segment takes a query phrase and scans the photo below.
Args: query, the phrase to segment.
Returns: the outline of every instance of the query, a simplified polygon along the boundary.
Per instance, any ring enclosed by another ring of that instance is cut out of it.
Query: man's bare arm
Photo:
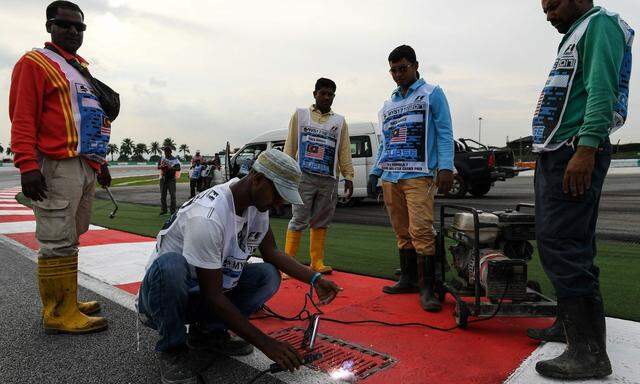
[[[202,297],[207,310],[221,319],[230,329],[265,353],[269,358],[290,371],[297,369],[303,362],[302,358],[292,346],[269,337],[248,321],[228,298],[224,294],[222,287],[223,278],[221,269],[212,269],[196,268],[196,271]]]

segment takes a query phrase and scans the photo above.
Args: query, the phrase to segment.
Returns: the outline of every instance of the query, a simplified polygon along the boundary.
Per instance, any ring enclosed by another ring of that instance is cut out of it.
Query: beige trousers
[[[40,245],[39,258],[67,256],[78,254],[79,236],[88,230],[90,222],[92,201],[94,196],[96,179],[96,173],[86,162],[79,157],[60,160],[53,160],[44,158],[41,165],[41,171],[44,177],[48,190],[46,199],[42,201],[32,201],[36,222],[36,237]]]
[[[396,236],[398,249],[415,249],[419,255],[435,255],[435,235],[433,229],[433,217],[435,186],[432,178],[420,177],[421,178],[401,179],[396,183],[386,182],[382,184],[384,200],[390,220]]]

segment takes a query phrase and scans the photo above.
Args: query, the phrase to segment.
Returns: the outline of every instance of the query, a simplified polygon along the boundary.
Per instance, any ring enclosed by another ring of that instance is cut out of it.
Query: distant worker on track
[[[305,204],[292,206],[292,218],[289,223],[286,237],[285,252],[295,258],[299,247],[302,233],[307,227],[311,226],[310,245],[311,269],[324,274],[332,272],[332,268],[324,263],[326,233],[334,215],[337,203],[338,180],[341,173],[344,178],[344,188],[347,198],[353,194],[353,181],[354,172],[351,155],[350,141],[347,124],[344,117],[333,112],[331,108],[336,93],[336,83],[329,79],[321,78],[316,82],[313,94],[315,102],[311,107],[297,109],[291,119],[288,134],[283,151],[298,161],[302,172],[302,178],[300,184],[300,194]]]
[[[42,48],[35,49],[25,54],[13,68],[9,101],[9,111],[11,122],[11,148],[15,154],[14,164],[20,170],[23,195],[32,201],[36,222],[36,235],[40,248],[38,254],[38,283],[42,306],[42,324],[46,333],[67,333],[78,334],[102,331],[107,328],[106,318],[89,316],[101,310],[99,302],[79,302],[77,296],[78,249],[80,235],[89,229],[96,179],[101,186],[109,186],[111,182],[106,156],[112,122],[117,116],[119,109],[118,95],[89,74],[87,62],[76,53],[83,43],[83,35],[86,28],[83,11],[75,4],[67,1],[54,1],[46,9],[46,29],[52,39]]]
[[[172,148],[168,146],[163,147],[164,155],[159,161],[157,167],[161,171],[160,179],[161,201],[161,210],[160,215],[164,215],[167,214],[167,192],[170,196],[170,210],[171,214],[175,213],[177,208],[176,197],[176,174],[180,171],[181,167],[179,159],[172,155]]]
[[[595,231],[602,188],[611,160],[611,147],[609,135],[622,126],[626,120],[631,68],[631,49],[634,32],[619,16],[593,4],[591,0],[542,0],[542,8],[549,22],[564,36],[558,48],[557,58],[539,99],[532,124],[533,150],[538,153],[535,174],[536,239],[542,266],[554,287],[558,303],[558,317],[552,328],[528,331],[530,337],[541,340],[568,343],[565,352],[555,359],[538,362],[535,368],[541,375],[561,379],[583,379],[604,377],[613,373],[606,349],[606,329],[603,299],[600,291],[598,267],[594,263],[596,252]]]

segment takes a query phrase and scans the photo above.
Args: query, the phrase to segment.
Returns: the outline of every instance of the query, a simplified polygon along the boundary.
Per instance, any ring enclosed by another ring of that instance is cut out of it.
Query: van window
[[[283,151],[284,146],[285,142],[281,141],[283,142],[274,142],[272,145],[272,149],[277,149],[275,150]]]
[[[266,143],[261,143],[259,144],[254,144],[248,145],[243,148],[234,156],[234,160],[231,165],[231,176],[233,177],[237,176],[243,165],[249,170],[253,163],[260,153],[266,150]]]
[[[371,144],[369,136],[364,135],[362,136],[350,136],[351,148],[351,154],[353,158],[372,157],[372,151]]]

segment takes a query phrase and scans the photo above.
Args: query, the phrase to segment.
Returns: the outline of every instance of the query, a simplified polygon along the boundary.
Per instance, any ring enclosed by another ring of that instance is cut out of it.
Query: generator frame
[[[498,301],[494,300],[482,301],[484,290],[480,282],[480,228],[496,227],[496,224],[480,223],[478,210],[466,206],[445,204],[441,206],[440,219],[440,227],[437,233],[436,256],[437,261],[440,265],[436,267],[440,273],[436,275],[436,291],[441,302],[449,292],[456,301],[454,315],[457,325],[461,328],[466,328],[470,322],[469,317],[477,317],[475,321],[479,321],[497,316],[502,317],[551,317],[556,316],[557,304],[554,300],[527,286],[527,297],[533,297],[535,300],[512,300],[504,303],[504,297]],[[445,280],[446,265],[448,265],[445,244],[445,238],[449,238],[465,244],[472,249],[474,266],[474,285],[473,290],[458,290]],[[449,227],[445,227],[446,218],[454,218],[455,212],[468,212],[473,215],[474,229],[474,237],[472,238],[462,232]],[[523,207],[533,208],[533,204],[517,204],[516,211]],[[473,301],[465,301],[462,297],[473,297]]]

